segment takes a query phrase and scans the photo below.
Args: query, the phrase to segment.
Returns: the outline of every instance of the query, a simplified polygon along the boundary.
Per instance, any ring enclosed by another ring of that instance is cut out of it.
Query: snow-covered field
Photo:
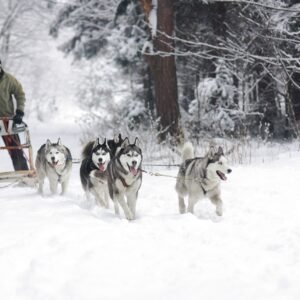
[[[214,299],[242,300],[273,299],[300,299],[300,210],[299,191],[300,173],[298,167],[300,163],[300,152],[290,152],[279,156],[271,162],[233,167],[233,172],[222,186],[223,197],[225,208],[223,217],[216,217],[213,206],[205,200],[196,207],[196,215],[178,215],[174,178],[144,176],[137,207],[137,220],[131,222],[115,217],[112,209],[106,210],[86,204],[79,178],[79,165],[74,165],[69,191],[66,196],[51,196],[47,185],[46,197],[41,197],[31,188],[10,187],[0,190],[0,299],[11,300],[88,300],[131,299],[135,300]],[[77,126],[57,129],[32,126],[32,138],[35,151],[48,137],[55,141],[59,135],[63,142],[73,150],[73,156],[78,158],[80,150]],[[171,170],[157,169],[160,173],[176,175],[176,169]],[[42,131],[49,132],[45,137]]]

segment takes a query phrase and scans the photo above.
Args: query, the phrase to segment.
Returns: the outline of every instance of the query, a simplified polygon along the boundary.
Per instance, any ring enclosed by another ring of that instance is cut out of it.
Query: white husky
[[[36,160],[35,164],[36,166],[37,174],[39,185],[38,190],[40,194],[43,194],[43,190],[44,180],[47,177],[49,181],[52,194],[57,194],[58,184],[61,184],[62,188],[61,194],[65,194],[68,184],[72,167],[72,159],[70,150],[62,144],[59,138],[57,143],[51,143],[50,140],[47,140],[46,144],[42,145],[38,151]]]

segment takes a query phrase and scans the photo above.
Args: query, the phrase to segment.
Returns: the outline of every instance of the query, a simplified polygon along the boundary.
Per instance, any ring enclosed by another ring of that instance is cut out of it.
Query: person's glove
[[[16,111],[15,117],[14,115],[13,120],[14,124],[20,124],[22,123],[23,115],[24,117],[24,112],[18,109]]]

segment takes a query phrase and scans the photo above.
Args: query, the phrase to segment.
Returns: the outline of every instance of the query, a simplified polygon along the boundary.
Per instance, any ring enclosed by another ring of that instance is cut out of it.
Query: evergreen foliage
[[[179,102],[184,118],[188,120],[189,131],[198,135],[228,135],[232,136],[247,135],[279,138],[297,135],[297,123],[300,119],[299,91],[300,86],[299,57],[300,42],[299,33],[299,16],[300,6],[299,1],[283,0],[254,1],[250,5],[249,1],[231,2],[188,0],[176,0],[174,17],[176,28],[174,35],[175,46],[172,53],[176,56],[179,96]],[[63,27],[70,27],[74,30],[71,38],[61,47],[64,52],[74,54],[76,58],[101,59],[107,55],[123,68],[122,76],[132,76],[132,101],[139,102],[135,107],[141,107],[139,117],[135,117],[135,124],[146,122],[147,109],[155,107],[153,100],[153,86],[145,58],[151,57],[152,45],[150,39],[151,31],[142,12],[141,3],[149,1],[127,0],[98,1],[94,0],[75,0],[61,9],[50,31],[55,37]],[[126,110],[128,119],[132,120],[131,110]],[[155,118],[155,109],[150,115]]]

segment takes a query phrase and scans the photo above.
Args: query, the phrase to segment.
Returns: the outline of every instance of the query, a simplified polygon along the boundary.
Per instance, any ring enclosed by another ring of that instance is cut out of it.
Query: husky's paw
[[[222,209],[218,208],[220,209],[217,208],[216,210],[216,214],[221,217],[223,214],[223,213]]]
[[[185,214],[186,212],[186,208],[184,207],[179,207],[179,213],[181,214]]]
[[[126,215],[127,220],[131,221],[135,219],[134,216],[131,212],[128,212]]]

